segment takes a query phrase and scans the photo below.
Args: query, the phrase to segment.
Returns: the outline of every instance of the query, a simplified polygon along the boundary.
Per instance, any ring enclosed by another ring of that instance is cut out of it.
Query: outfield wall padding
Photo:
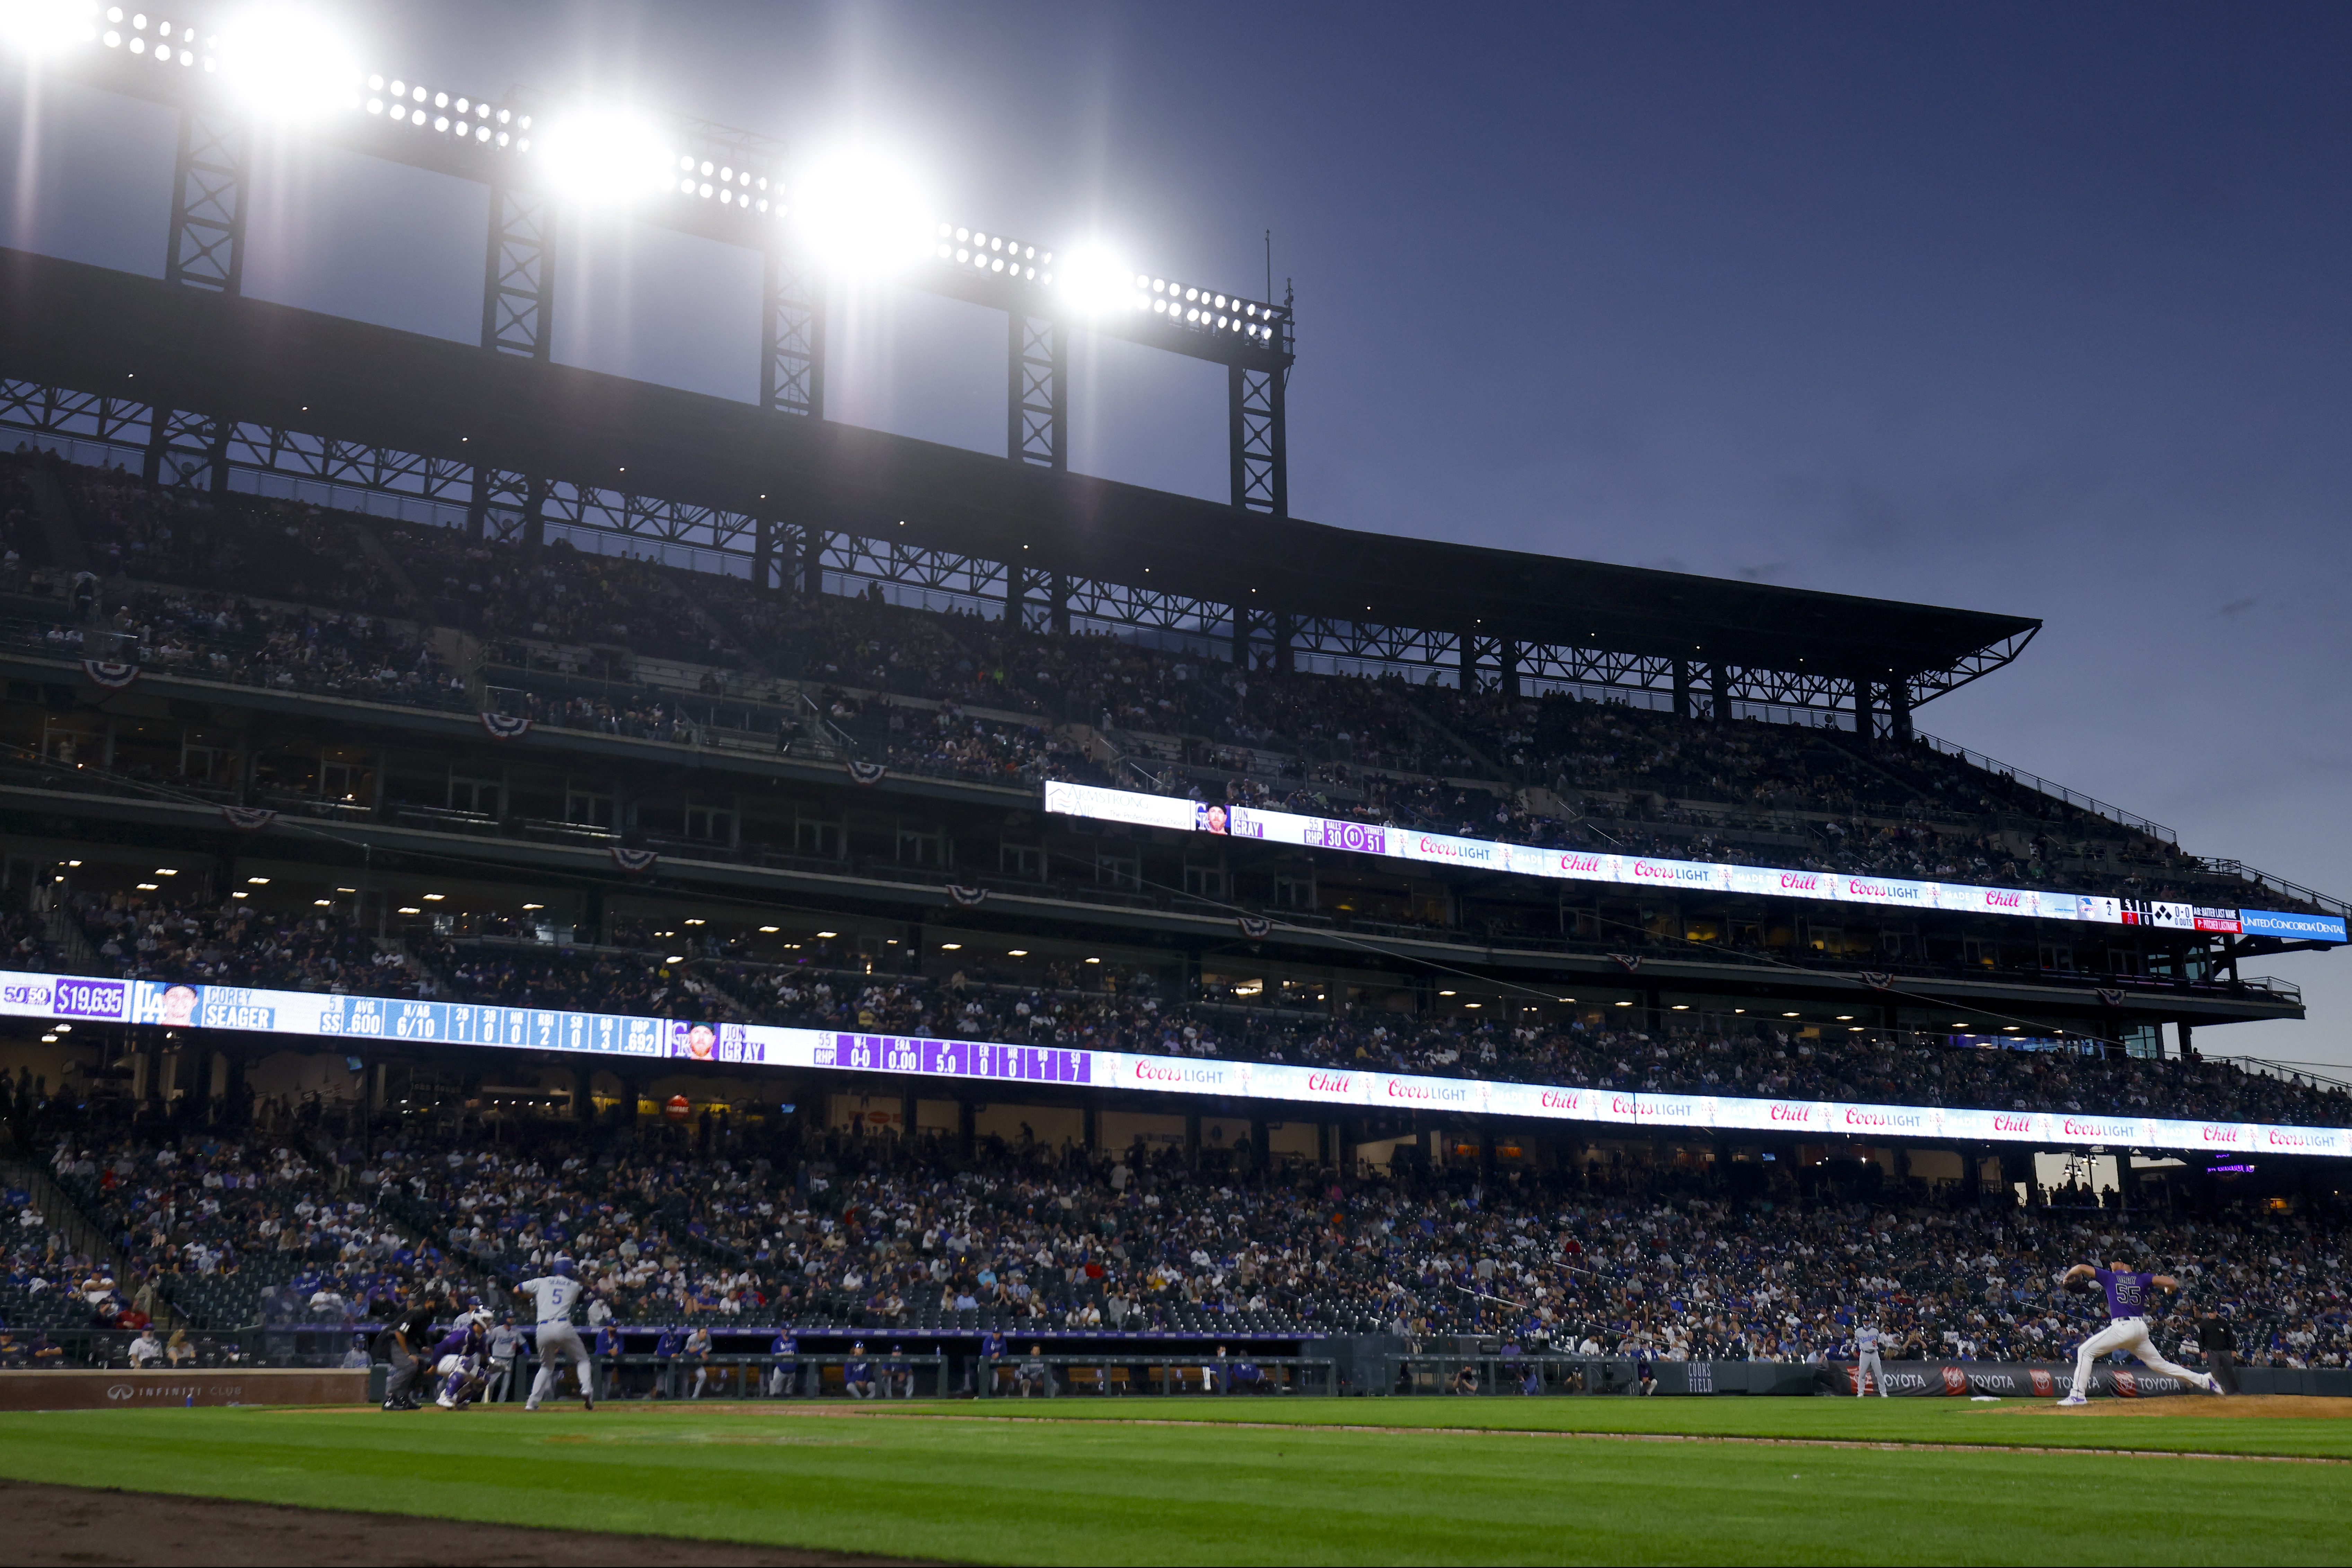
[[[155,1408],[183,1406],[352,1405],[366,1401],[370,1373],[362,1370],[263,1370],[133,1371],[46,1369],[0,1372],[0,1411]]]

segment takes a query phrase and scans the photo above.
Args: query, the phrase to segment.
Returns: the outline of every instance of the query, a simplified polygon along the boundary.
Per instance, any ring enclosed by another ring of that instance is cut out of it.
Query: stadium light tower
[[[237,16],[210,44],[207,65],[245,105],[263,117],[293,120],[362,108],[363,72],[350,37],[313,11],[289,5],[270,5]]]
[[[1089,318],[1133,308],[1135,270],[1101,244],[1094,241],[1074,250],[1063,261],[1059,288],[1075,310]]]
[[[93,0],[0,0],[0,44],[31,58],[42,58],[97,40],[99,8]]]
[[[672,184],[680,156],[673,142],[651,119],[630,111],[585,106],[551,115],[530,153],[541,182],[555,196],[591,205],[619,205],[665,193]]]
[[[1008,320],[1008,459],[1058,469],[1067,463],[1068,332],[1085,330],[1219,363],[1227,368],[1233,506],[1286,516],[1285,384],[1293,355],[1289,303],[1248,299],[1145,271],[1097,241],[1058,267],[1054,248],[941,216],[944,205],[906,163],[865,148],[799,155],[774,141],[706,121],[517,87],[488,100],[383,72],[360,40],[313,11],[277,0],[212,21],[81,0],[0,0],[0,46],[110,89],[165,103],[181,112],[179,164],[166,268],[168,281],[234,295],[241,289],[249,143],[256,121],[280,121],[367,153],[488,185],[492,195],[481,343],[487,351],[546,359],[553,311],[552,261],[563,206],[625,205],[633,217],[761,252],[764,258],[762,407],[822,419],[827,279],[845,273],[878,275],[1006,313]]]
[[[835,270],[880,275],[899,275],[933,253],[936,208],[919,178],[904,162],[867,147],[835,148],[811,159],[801,172],[790,205],[777,216],[790,222],[810,249]]]

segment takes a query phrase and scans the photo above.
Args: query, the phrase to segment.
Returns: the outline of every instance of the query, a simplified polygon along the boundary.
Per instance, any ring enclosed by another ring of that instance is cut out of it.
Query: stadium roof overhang
[[[15,250],[0,250],[0,375],[368,447],[577,482],[774,521],[1306,620],[1411,627],[1665,660],[1780,671],[1825,690],[1857,675],[1904,682],[1919,701],[2012,660],[2041,625],[2037,620],[1364,532],[1012,462],[956,448],[253,300],[170,286],[157,279]]]

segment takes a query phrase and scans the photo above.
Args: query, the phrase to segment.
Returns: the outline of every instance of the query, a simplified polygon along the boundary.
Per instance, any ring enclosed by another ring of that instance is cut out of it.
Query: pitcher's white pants
[[[2094,1363],[2100,1356],[2117,1350],[2126,1351],[2155,1373],[2181,1379],[2188,1386],[2208,1388],[2206,1376],[2166,1360],[2153,1344],[2144,1316],[2113,1320],[2107,1328],[2085,1340],[2077,1352],[2073,1393],[2086,1398],[2091,1392]]]
[[[1881,1359],[1880,1352],[1874,1350],[1858,1352],[1855,1373],[1855,1397],[1863,1397],[1869,1388],[1868,1379],[1875,1379],[1877,1392],[1881,1397],[1888,1397]]]

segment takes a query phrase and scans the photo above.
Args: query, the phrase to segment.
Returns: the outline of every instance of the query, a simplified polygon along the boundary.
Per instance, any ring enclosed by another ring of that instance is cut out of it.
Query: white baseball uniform
[[[578,1279],[552,1274],[522,1281],[517,1289],[535,1300],[537,1310],[537,1341],[541,1365],[525,1407],[534,1410],[557,1379],[561,1361],[572,1364],[583,1398],[593,1394],[590,1354],[570,1318],[572,1307],[583,1291]]]
[[[1863,1397],[1868,1390],[1870,1379],[1874,1379],[1880,1397],[1888,1397],[1880,1352],[1880,1331],[1874,1325],[1862,1325],[1855,1331],[1857,1360],[1855,1373],[1855,1397]]]

